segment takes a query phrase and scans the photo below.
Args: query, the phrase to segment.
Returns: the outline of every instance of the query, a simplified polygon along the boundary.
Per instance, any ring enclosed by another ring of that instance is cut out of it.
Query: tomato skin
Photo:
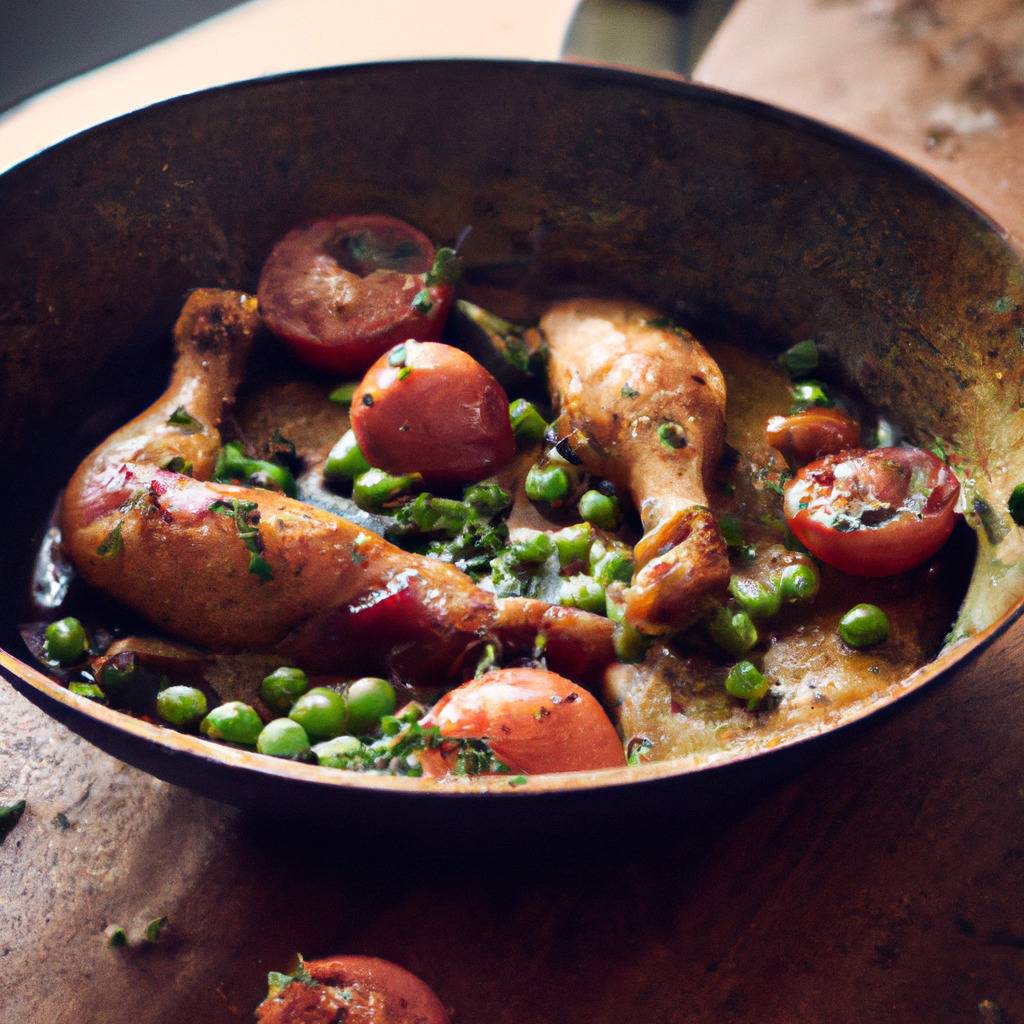
[[[860,442],[860,425],[845,413],[833,408],[816,407],[788,416],[773,416],[767,421],[765,431],[767,443],[782,453],[790,463],[802,465],[819,456],[857,448]]]
[[[426,725],[437,725],[443,738],[486,739],[496,757],[507,765],[512,773],[535,774],[584,770],[625,766],[625,755],[620,737],[597,700],[587,691],[554,672],[532,668],[496,669],[455,689],[443,696],[423,720]],[[449,773],[455,757],[443,747],[420,755],[425,774],[436,777]]]
[[[396,343],[414,337],[429,339],[440,337],[455,291],[449,284],[428,287],[432,305],[425,315],[412,309],[412,299],[425,287],[424,276],[434,260],[435,248],[422,232],[399,220],[379,214],[321,219],[294,229],[276,243],[263,266],[258,289],[260,312],[268,328],[287,342],[299,358],[310,365],[337,374],[353,376],[364,371],[381,353]]]
[[[950,468],[932,454],[919,448],[899,447],[849,451],[826,456],[801,468],[784,488],[784,513],[790,529],[815,557],[850,575],[887,576],[911,569],[934,555],[947,540],[959,516],[955,510],[960,484]],[[836,516],[846,529],[835,529]]]
[[[415,975],[391,962],[368,956],[340,956],[307,962],[305,966],[310,975],[323,986],[333,986],[348,990],[348,999],[336,1000],[329,990],[292,982],[275,997],[269,997],[257,1010],[258,1024],[334,1024],[342,1013],[347,1024],[450,1024],[450,1017],[433,991]]]
[[[393,473],[420,472],[429,483],[466,483],[482,479],[510,460],[515,452],[515,442],[509,418],[507,394],[498,382],[487,370],[461,349],[434,342],[408,342],[381,356],[364,377],[353,397],[350,419],[361,451],[370,464]]]

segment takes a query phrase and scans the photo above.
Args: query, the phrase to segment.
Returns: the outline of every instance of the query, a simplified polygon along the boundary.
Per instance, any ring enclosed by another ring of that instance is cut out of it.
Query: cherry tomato
[[[257,1009],[258,1024],[333,1024],[342,1019],[348,1024],[450,1024],[449,1015],[433,991],[419,979],[404,969],[388,961],[367,956],[341,956],[308,962],[305,966],[317,985],[294,981],[266,999]]]
[[[405,342],[379,358],[364,377],[352,400],[351,421],[360,450],[371,465],[395,473],[421,472],[427,484],[437,482],[462,483],[480,480],[510,460],[516,452],[506,393],[496,379],[468,354],[454,347],[434,342]]]
[[[819,456],[856,448],[859,444],[860,430],[858,423],[844,413],[834,408],[815,407],[790,416],[773,416],[766,422],[766,443],[781,452],[790,463],[801,465]]]
[[[828,455],[800,469],[784,490],[784,512],[790,529],[815,557],[847,573],[865,576],[885,576],[905,571],[928,559],[944,544],[955,524],[959,482],[950,468],[929,452],[911,447],[890,447]]]
[[[425,312],[414,310],[413,301],[425,287],[425,274],[431,267],[436,251],[424,234],[402,221],[379,214],[322,219],[295,229],[278,241],[263,267],[257,291],[263,322],[290,345],[298,357],[311,365],[334,373],[352,375],[363,372],[381,353],[397,342],[413,337],[431,339],[440,336],[454,293],[450,283],[428,287],[429,303],[417,303]]]
[[[424,724],[438,726],[442,736],[452,739],[484,739],[499,760],[513,773],[534,774],[624,766],[625,758],[621,739],[599,703],[589,692],[551,671],[528,668],[497,669],[466,683],[443,696],[423,720]],[[420,756],[426,774],[438,777],[453,769],[458,750],[445,744]]]

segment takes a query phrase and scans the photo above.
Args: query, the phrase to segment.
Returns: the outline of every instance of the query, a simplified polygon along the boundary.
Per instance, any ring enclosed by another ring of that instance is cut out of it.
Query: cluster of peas
[[[396,693],[387,679],[369,677],[356,680],[342,690],[322,686],[310,688],[306,673],[295,667],[280,667],[263,679],[259,693],[266,704],[284,715],[265,724],[254,708],[241,701],[230,701],[209,709],[205,693],[196,687],[180,684],[164,686],[156,695],[155,712],[163,722],[181,728],[197,728],[209,738],[256,749],[264,755],[294,758],[312,753],[319,764],[337,767],[361,753],[364,744],[356,737],[373,734],[396,709]],[[45,631],[44,654],[50,662],[64,667],[79,664],[89,651],[89,640],[85,628],[77,618],[69,617],[51,623]],[[109,662],[100,674],[100,683],[71,682],[70,691],[97,701],[106,701],[104,686],[113,690],[122,690],[136,670]]]

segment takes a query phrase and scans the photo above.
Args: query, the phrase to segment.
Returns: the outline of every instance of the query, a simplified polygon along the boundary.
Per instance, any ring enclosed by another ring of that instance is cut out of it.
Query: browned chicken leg
[[[65,548],[85,579],[131,607],[173,636],[216,650],[270,650],[313,671],[379,671],[386,665],[412,681],[439,683],[472,673],[474,664],[463,665],[466,650],[490,636],[512,651],[531,648],[538,632],[547,634],[547,655],[558,671],[590,679],[613,657],[610,622],[594,615],[527,600],[498,601],[450,564],[406,552],[347,521],[272,491],[205,482],[212,473],[220,441],[218,427],[225,404],[231,400],[258,322],[254,300],[239,293],[204,290],[192,293],[175,328],[177,362],[168,390],[146,411],[110,437],[80,465],[65,492],[61,523]]]
[[[722,373],[702,345],[689,333],[664,321],[655,310],[632,302],[582,299],[555,304],[542,318],[541,327],[550,350],[549,383],[559,415],[558,430],[583,442],[572,445],[588,470],[609,480],[633,497],[646,532],[635,548],[638,570],[625,595],[626,620],[646,633],[667,633],[686,627],[723,592],[730,576],[726,548],[707,505],[706,486],[721,454],[724,437],[726,392]]]

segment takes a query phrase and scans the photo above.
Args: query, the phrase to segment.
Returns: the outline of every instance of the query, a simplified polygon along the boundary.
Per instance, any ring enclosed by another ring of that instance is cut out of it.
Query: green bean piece
[[[203,717],[207,711],[207,701],[202,691],[194,687],[183,685],[174,685],[159,691],[156,700],[156,710],[159,717],[167,723],[181,727],[192,725]]]
[[[308,678],[305,672],[299,668],[283,666],[275,670],[262,680],[260,692],[262,699],[270,706],[277,710],[287,712],[293,705],[309,688]]]
[[[83,682],[71,682],[68,686],[69,691],[75,694],[96,702],[106,704],[107,700],[106,696],[101,687],[93,683]]]
[[[593,534],[591,523],[584,522],[579,524],[563,528],[552,535],[559,558],[560,566],[563,568],[575,562],[581,562],[587,565]]]
[[[588,490],[581,496],[578,507],[581,518],[585,521],[606,530],[615,530],[621,521],[621,517],[618,499],[595,490]]]
[[[792,388],[792,413],[801,412],[813,407],[833,407],[835,403],[828,393],[825,386],[822,382],[814,380],[808,380],[794,384]]]
[[[350,407],[355,393],[359,386],[359,382],[348,382],[340,385],[333,389],[329,395],[329,400],[334,403],[346,408]]]
[[[510,403],[509,410],[510,421],[516,440],[525,443],[535,443],[542,440],[547,430],[548,425],[534,404],[524,399],[516,399]]]
[[[419,473],[396,476],[372,467],[355,478],[353,490],[353,499],[358,506],[367,511],[377,511],[418,482],[421,478]]]
[[[723,606],[719,606],[707,621],[706,625],[708,633],[712,641],[728,653],[737,657],[745,653],[755,646],[758,641],[758,633],[748,613],[741,611],[735,612]]]
[[[310,749],[309,738],[304,728],[298,723],[288,718],[280,718],[273,720],[264,726],[257,739],[257,749],[259,753],[277,757],[293,758],[304,753]]]
[[[82,623],[75,617],[67,617],[48,624],[45,632],[43,650],[48,661],[63,666],[72,665],[82,660],[88,650],[89,640]]]
[[[792,378],[804,377],[813,372],[818,367],[819,357],[815,340],[808,339],[799,342],[790,347],[778,357],[778,362]]]
[[[513,556],[519,563],[534,564],[539,564],[548,560],[555,552],[556,546],[554,541],[548,533],[538,531],[530,535],[521,537],[513,541],[511,548]]]
[[[200,731],[210,738],[244,746],[254,746],[263,728],[263,723],[258,714],[252,707],[242,701],[232,701],[220,705],[211,710],[200,723]]]
[[[733,575],[730,580],[729,590],[739,607],[753,618],[767,618],[777,614],[781,606],[782,596],[778,588],[772,582],[766,583]]]
[[[329,481],[334,481],[354,478],[364,473],[371,468],[358,446],[354,431],[349,429],[332,448],[324,464],[323,471],[324,478]]]
[[[779,578],[779,591],[783,600],[788,603],[812,600],[818,591],[819,583],[818,575],[812,566],[800,563],[787,565]]]
[[[840,619],[838,632],[841,638],[848,646],[859,649],[877,645],[885,641],[889,634],[889,619],[885,612],[877,606],[869,603],[862,603],[853,607]]]
[[[568,472],[560,465],[545,465],[535,464],[529,469],[525,482],[525,492],[532,501],[552,503],[562,501],[570,493],[570,482]]]
[[[583,574],[579,574],[562,580],[559,589],[559,603],[563,606],[570,606],[598,614],[604,614],[606,610],[606,600],[605,587],[595,580]]]
[[[754,710],[767,693],[769,688],[768,681],[755,665],[746,660],[738,663],[731,668],[725,679],[725,689],[728,694],[739,699],[746,700],[748,710]]]
[[[1024,483],[1020,483],[1015,486],[1008,500],[1008,507],[1009,513],[1015,524],[1019,526],[1024,526]]]
[[[382,678],[365,677],[350,684],[346,692],[347,710],[347,728],[349,732],[359,735],[365,735],[377,729],[383,716],[392,714],[396,706],[396,693],[390,682]]]
[[[303,727],[310,738],[317,740],[331,739],[345,731],[347,716],[346,700],[340,693],[327,687],[315,687],[299,697],[289,712],[289,718]]]
[[[360,756],[364,749],[362,742],[354,736],[342,735],[314,745],[312,749],[317,758],[319,765],[332,768],[345,769],[359,764]]]

